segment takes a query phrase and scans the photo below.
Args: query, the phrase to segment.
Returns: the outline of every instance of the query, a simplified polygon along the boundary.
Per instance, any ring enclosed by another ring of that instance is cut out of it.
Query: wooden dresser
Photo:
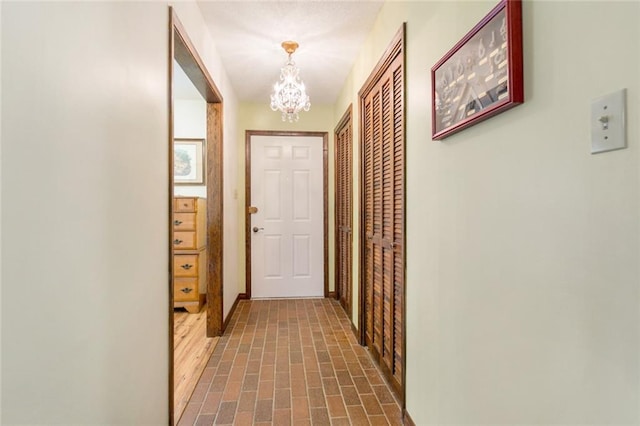
[[[174,250],[173,262],[174,302],[174,308],[182,307],[191,313],[199,312],[206,298],[207,268],[206,243],[206,199],[197,197],[185,197],[179,196],[174,198],[173,207],[173,234],[172,239]]]

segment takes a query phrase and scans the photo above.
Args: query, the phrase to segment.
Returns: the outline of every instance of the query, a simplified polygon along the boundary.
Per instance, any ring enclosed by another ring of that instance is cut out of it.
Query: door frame
[[[340,283],[338,266],[340,262],[338,244],[339,237],[338,220],[338,160],[338,135],[341,130],[348,125],[351,125],[351,156],[348,160],[352,164],[350,180],[351,182],[351,194],[350,201],[352,214],[349,220],[351,231],[351,243],[349,247],[351,251],[351,267],[348,274],[349,278],[348,283],[351,291],[349,293],[351,297],[348,308],[343,306],[350,320],[353,322],[353,247],[353,202],[354,198],[353,189],[353,179],[354,175],[353,170],[353,105],[350,104],[336,126],[334,132],[334,260],[335,264],[334,271],[334,279],[335,299],[340,300],[342,296],[343,288],[338,284]]]
[[[251,232],[250,228],[251,222],[251,213],[248,212],[251,205],[251,136],[257,136],[315,137],[323,137],[323,232],[324,294],[325,299],[329,295],[328,276],[328,132],[300,131],[273,131],[245,130],[245,250],[246,298],[251,300]]]
[[[206,325],[207,337],[220,336],[224,330],[223,317],[223,194],[223,98],[176,13],[173,7],[169,7],[169,46],[168,69],[168,110],[169,114],[168,165],[169,172],[168,193],[168,237],[169,256],[168,261],[169,283],[169,416],[171,425],[175,424],[174,413],[174,360],[173,267],[172,261],[174,250],[172,240],[174,183],[173,166],[174,124],[174,95],[173,91],[174,59],[182,68],[207,103],[206,148],[207,168],[206,172],[207,192],[207,253],[208,271],[206,291],[207,299]]]

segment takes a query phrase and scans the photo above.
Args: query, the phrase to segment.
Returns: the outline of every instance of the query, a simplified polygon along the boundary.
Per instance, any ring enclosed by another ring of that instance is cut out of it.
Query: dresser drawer
[[[174,198],[174,212],[195,212],[196,202],[196,198]]]
[[[196,213],[175,213],[173,216],[173,231],[191,231],[196,229]]]
[[[197,248],[196,243],[196,233],[193,231],[185,231],[183,232],[174,232],[173,237],[173,241],[172,239],[174,249],[179,250],[184,250],[195,249]]]
[[[192,277],[187,278],[176,278],[174,281],[174,302],[191,301],[197,301],[199,297],[198,278]]]
[[[198,277],[198,254],[174,254],[173,264],[174,272],[175,277]]]

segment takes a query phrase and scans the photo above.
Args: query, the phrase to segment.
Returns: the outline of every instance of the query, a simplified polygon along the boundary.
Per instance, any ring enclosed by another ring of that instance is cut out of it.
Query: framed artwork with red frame
[[[431,68],[432,95],[432,140],[440,140],[524,102],[522,36],[522,0],[502,0],[487,15]]]

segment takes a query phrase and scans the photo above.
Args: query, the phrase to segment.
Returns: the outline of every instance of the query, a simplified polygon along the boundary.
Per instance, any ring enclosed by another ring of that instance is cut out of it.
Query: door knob
[[[260,228],[256,226],[254,226],[252,230],[253,230],[254,233],[256,233],[262,230],[264,230],[264,228]]]

